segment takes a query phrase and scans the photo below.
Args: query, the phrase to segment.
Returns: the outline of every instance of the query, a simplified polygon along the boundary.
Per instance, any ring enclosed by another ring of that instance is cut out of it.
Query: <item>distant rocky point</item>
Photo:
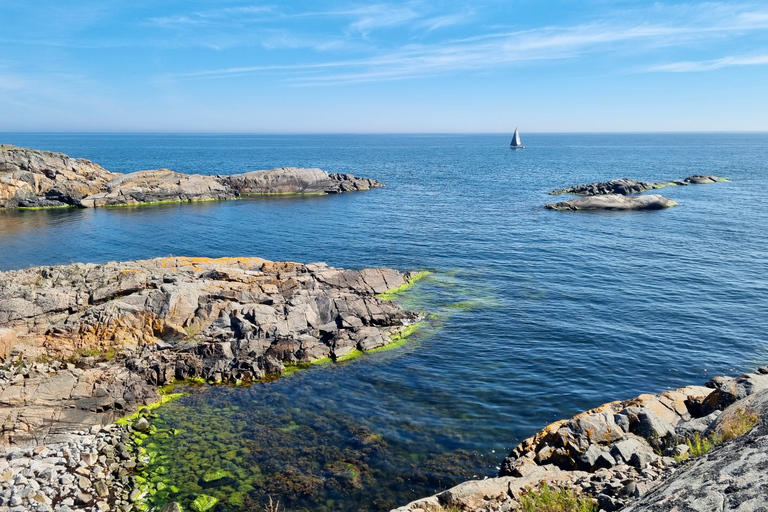
[[[330,174],[323,170],[288,167],[230,175],[189,175],[165,169],[140,171],[127,174],[111,172],[88,160],[70,157],[64,154],[5,145],[0,145],[0,208],[97,207],[166,202],[178,202],[235,199],[252,195],[283,194],[327,194],[371,189],[384,186],[379,181],[346,174]]]
[[[618,194],[605,194],[578,198],[567,201],[551,204],[546,204],[545,208],[552,210],[655,210],[672,207],[678,204],[673,200],[657,194],[636,196],[629,196]]]

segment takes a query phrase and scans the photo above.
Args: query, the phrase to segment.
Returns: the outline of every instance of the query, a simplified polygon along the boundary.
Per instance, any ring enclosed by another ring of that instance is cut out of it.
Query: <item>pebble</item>
[[[130,436],[128,427],[113,425],[107,427],[95,426],[88,431],[72,434],[68,442],[51,445],[40,445],[21,448],[4,447],[5,454],[0,455],[0,512],[75,512],[81,510],[92,512],[130,512],[134,510],[133,502],[142,494],[134,489],[130,476],[137,464],[136,458],[130,451]]]

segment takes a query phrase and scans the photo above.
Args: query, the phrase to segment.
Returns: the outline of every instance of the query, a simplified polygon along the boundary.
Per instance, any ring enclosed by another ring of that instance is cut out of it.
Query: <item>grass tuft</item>
[[[725,442],[740,436],[748,432],[758,424],[760,416],[748,410],[745,411],[738,407],[735,415],[730,416],[723,421],[721,425],[721,441]]]
[[[721,443],[719,436],[713,434],[706,438],[702,438],[699,432],[696,432],[692,438],[685,441],[689,449],[686,453],[675,457],[676,463],[689,458],[695,458],[705,454],[710,451]]]
[[[597,512],[598,507],[590,498],[577,494],[574,490],[563,488],[550,488],[545,482],[537,489],[529,489],[522,495],[520,500],[522,512]]]
[[[707,453],[717,446],[745,434],[755,427],[759,421],[759,415],[747,410],[746,411],[738,408],[735,414],[725,418],[720,426],[720,434],[714,433],[706,438],[702,438],[698,432],[694,434],[693,438],[686,441],[689,451],[681,456],[676,456],[675,460],[679,462],[686,459],[698,457]]]

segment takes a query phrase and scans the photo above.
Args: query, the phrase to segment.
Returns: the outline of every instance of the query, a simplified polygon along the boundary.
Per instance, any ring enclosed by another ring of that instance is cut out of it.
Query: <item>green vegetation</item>
[[[337,362],[342,362],[351,360],[356,358],[363,354],[364,353],[359,350],[355,349],[348,353],[336,359]]]
[[[67,358],[66,362],[74,364],[79,364],[84,358],[96,358],[100,361],[111,361],[118,355],[114,348],[110,348],[105,350],[93,349],[77,349]]]
[[[749,410],[745,411],[740,408],[738,408],[735,415],[729,417],[724,420],[721,425],[721,439],[723,443],[740,436],[748,432],[758,424],[760,418],[759,415],[751,412]]]
[[[29,207],[18,207],[18,210],[39,210],[62,209],[73,208],[76,206],[68,205],[62,205],[58,206],[51,206]]]
[[[598,506],[589,498],[578,495],[574,490],[563,488],[559,489],[551,488],[545,483],[537,489],[528,489],[521,497],[521,511],[526,512],[597,512]]]
[[[199,326],[195,324],[191,324],[183,328],[188,339],[193,339],[200,331],[200,330]]]
[[[408,343],[410,336],[417,331],[429,325],[428,322],[420,322],[403,327],[390,337],[389,343],[381,347],[365,351],[367,353],[377,353],[392,350],[403,346]]]
[[[735,414],[729,416],[723,420],[720,426],[720,434],[714,433],[704,439],[697,431],[691,439],[685,441],[689,449],[687,453],[674,457],[677,462],[691,458],[698,457],[707,453],[720,444],[741,436],[748,432],[758,424],[760,418],[757,414],[738,408]]]
[[[699,432],[696,432],[692,438],[685,441],[689,449],[687,452],[681,455],[675,456],[676,463],[689,458],[696,458],[710,451],[721,443],[720,438],[714,434],[706,438],[702,438]]]
[[[151,412],[153,410],[184,395],[184,393],[172,393],[166,394],[161,391],[161,398],[156,402],[140,407],[138,411],[132,415],[126,416],[115,421],[116,424],[127,425],[142,417],[147,417]]]
[[[217,504],[219,500],[212,496],[201,494],[194,500],[191,507],[194,511],[199,512],[206,512],[211,509]]]
[[[421,271],[407,278],[404,284],[396,288],[383,293],[376,296],[383,300],[389,301],[393,300],[403,292],[413,286],[417,282],[432,274],[431,272],[425,271]]]

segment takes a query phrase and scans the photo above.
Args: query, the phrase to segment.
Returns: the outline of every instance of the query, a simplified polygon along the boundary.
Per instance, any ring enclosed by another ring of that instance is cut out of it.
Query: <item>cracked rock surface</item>
[[[0,413],[5,418],[2,429],[6,442],[41,439],[82,426],[107,423],[157,398],[156,387],[178,379],[201,378],[211,382],[247,382],[283,372],[286,364],[308,363],[328,358],[336,359],[385,346],[406,326],[418,321],[419,316],[375,295],[405,285],[409,275],[390,269],[343,270],[320,263],[273,262],[258,258],[197,258],[173,257],[148,260],[39,267],[0,273],[0,355],[7,363],[0,371]]]

